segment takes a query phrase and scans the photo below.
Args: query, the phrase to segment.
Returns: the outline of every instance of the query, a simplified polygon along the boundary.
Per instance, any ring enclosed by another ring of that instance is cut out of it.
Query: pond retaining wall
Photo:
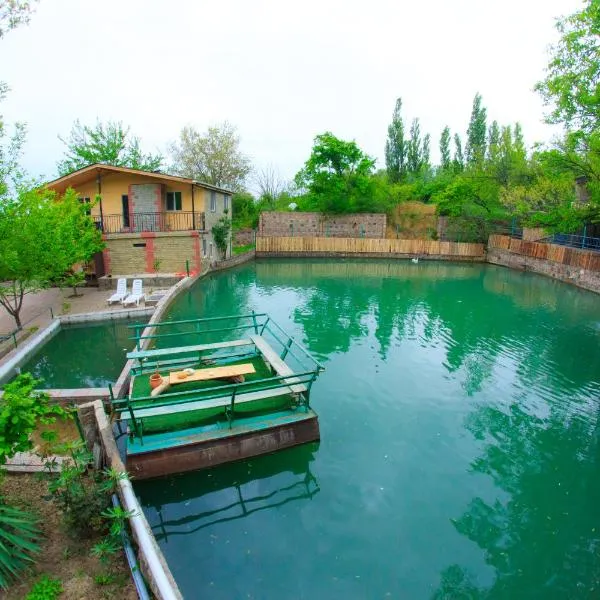
[[[545,243],[521,240],[501,235],[491,235],[488,243],[487,262],[519,270],[532,271],[595,292],[600,293],[600,253],[592,251]]]

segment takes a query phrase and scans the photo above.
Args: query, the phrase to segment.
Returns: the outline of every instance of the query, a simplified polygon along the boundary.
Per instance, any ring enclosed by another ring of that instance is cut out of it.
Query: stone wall
[[[192,271],[200,271],[202,267],[202,241],[201,236],[207,235],[194,231],[164,233],[144,232],[136,234],[114,234],[105,236],[104,263],[106,272],[114,276],[156,272],[165,273],[185,273],[187,260]]]
[[[508,267],[517,270],[530,271],[548,276],[567,283],[571,283],[579,287],[595,292],[600,293],[600,272],[585,269],[559,263],[554,261],[527,256],[504,249],[488,246],[487,257],[487,262],[494,264]]]
[[[541,228],[523,228],[522,240],[527,241],[537,241],[542,239],[547,236],[545,229]]]
[[[244,246],[254,244],[255,240],[255,233],[254,229],[250,228],[243,228],[233,232],[233,246]]]
[[[270,237],[307,237],[386,238],[386,215],[381,213],[360,213],[344,215],[326,215],[314,212],[292,212],[266,211],[261,213],[259,222],[258,235]]]

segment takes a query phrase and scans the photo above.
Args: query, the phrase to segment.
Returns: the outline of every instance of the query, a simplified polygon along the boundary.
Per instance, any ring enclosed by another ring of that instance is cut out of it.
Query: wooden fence
[[[356,238],[290,237],[256,237],[256,253],[291,255],[303,254],[322,255],[331,254],[354,255],[387,255],[426,256],[470,260],[483,259],[485,255],[485,248],[483,244],[424,240]]]
[[[539,242],[532,242],[511,238],[510,236],[498,235],[491,235],[488,244],[488,248],[496,248],[505,250],[518,254],[542,260],[546,260],[574,267],[591,271],[600,271],[600,253],[595,251],[585,250],[559,245]]]

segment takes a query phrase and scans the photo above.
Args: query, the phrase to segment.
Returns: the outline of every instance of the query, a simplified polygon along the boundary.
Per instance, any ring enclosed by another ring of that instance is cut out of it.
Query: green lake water
[[[322,361],[326,369],[313,388],[311,401],[320,418],[321,442],[207,471],[134,484],[152,528],[186,599],[422,599],[564,599],[600,597],[600,399],[600,297],[542,277],[487,265],[389,261],[269,260],[208,276],[177,300],[169,314],[170,320],[241,313],[253,310],[268,312]]]
[[[133,321],[119,320],[91,325],[87,324],[63,326],[55,336],[46,344],[22,367],[22,371],[28,371],[43,381],[42,387],[49,389],[58,388],[105,387],[110,383],[114,383],[119,376],[125,364],[127,352],[133,349],[135,342],[128,338],[134,334],[128,327]]]

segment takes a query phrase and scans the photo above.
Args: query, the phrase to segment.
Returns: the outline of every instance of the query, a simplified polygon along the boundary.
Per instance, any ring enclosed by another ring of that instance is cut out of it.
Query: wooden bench
[[[293,371],[275,352],[262,336],[258,335],[251,335],[250,339],[262,355],[265,360],[275,371],[279,376],[294,375]],[[295,383],[299,379],[291,377],[293,378],[283,380],[287,385],[288,383],[295,393],[302,393],[307,391],[307,385]]]
[[[242,339],[232,341],[209,344],[201,344],[189,346],[143,350],[135,350],[127,354],[126,358],[141,361],[162,356],[169,356],[181,354],[185,354],[195,352],[201,352],[207,350],[246,346],[254,344],[250,339]]]
[[[231,402],[231,395],[230,395],[205,400],[191,401],[184,403],[174,404],[158,407],[150,407],[137,409],[133,407],[134,417],[138,419],[182,413],[205,409],[218,408],[224,408],[230,406]],[[277,388],[236,394],[235,401],[235,405],[264,399],[273,398],[284,395],[294,393],[290,386]],[[124,409],[119,420],[130,420],[130,415]]]

